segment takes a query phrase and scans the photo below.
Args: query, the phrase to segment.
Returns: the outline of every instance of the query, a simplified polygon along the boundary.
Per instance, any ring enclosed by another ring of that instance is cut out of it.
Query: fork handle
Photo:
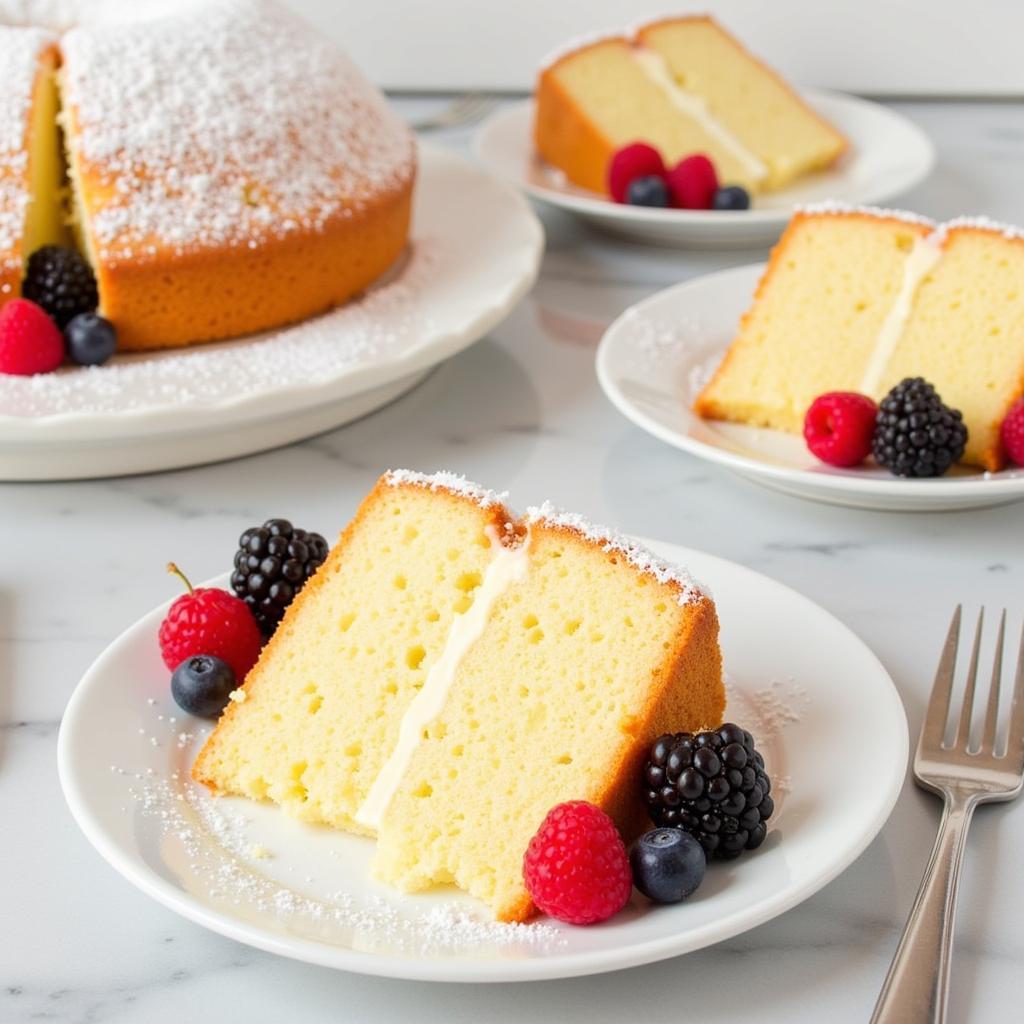
[[[915,901],[871,1019],[872,1024],[941,1024],[945,1022],[957,891],[968,828],[978,800],[974,795],[946,792],[943,814],[933,850]]]

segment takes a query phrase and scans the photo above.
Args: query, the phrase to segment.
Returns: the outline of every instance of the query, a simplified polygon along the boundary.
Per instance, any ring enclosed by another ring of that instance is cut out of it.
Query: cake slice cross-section
[[[714,162],[721,182],[759,192],[782,188],[801,175],[833,165],[847,149],[847,140],[782,80],[709,16],[660,19],[627,32],[596,37],[564,47],[544,64],[538,80],[534,134],[537,151],[547,162],[563,171],[572,183],[594,191],[605,192],[608,163],[616,150],[633,142],[646,142],[659,150],[669,166],[693,153],[704,153]]]
[[[856,391],[879,401],[902,379],[921,376],[933,384],[945,404],[961,412],[969,434],[962,462],[995,472],[1007,462],[999,440],[1000,424],[1014,402],[1024,394],[1024,231],[981,218],[964,218],[941,225],[902,211],[823,204],[798,211],[776,246],[736,336],[711,379],[695,400],[694,409],[704,417],[798,432],[815,397],[830,391]]]
[[[632,541],[545,506],[515,520],[500,498],[448,474],[426,476],[400,471],[384,475],[313,580],[307,584],[199,756],[192,775],[216,791],[274,800],[302,818],[378,837],[374,868],[377,877],[408,892],[452,882],[483,900],[501,921],[523,921],[534,912],[522,878],[522,858],[530,839],[551,807],[568,799],[588,799],[608,812],[628,839],[641,830],[646,816],[639,770],[652,741],[661,733],[717,726],[725,705],[715,603],[684,571],[664,563]]]

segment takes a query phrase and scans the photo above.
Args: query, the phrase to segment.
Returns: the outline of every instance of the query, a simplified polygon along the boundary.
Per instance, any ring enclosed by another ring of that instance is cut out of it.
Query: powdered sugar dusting
[[[250,247],[303,232],[315,232],[340,219],[351,219],[378,198],[405,186],[414,172],[414,138],[380,95],[334,45],[271,0],[213,0],[195,12],[116,24],[79,25],[62,38],[63,76],[73,157],[86,173],[99,176],[103,195],[92,200],[88,229],[97,258],[109,263],[234,246]]]
[[[419,956],[437,954],[471,955],[500,950],[542,954],[568,945],[562,929],[546,924],[506,924],[493,921],[474,905],[455,901],[431,905],[416,897],[392,901],[371,893],[339,889],[325,896],[314,896],[263,873],[280,858],[262,843],[253,841],[248,817],[223,798],[212,798],[174,772],[169,780],[150,772],[131,773],[111,765],[112,771],[131,780],[128,793],[143,816],[158,823],[161,850],[180,849],[182,857],[165,852],[174,859],[177,871],[189,876],[189,892],[205,892],[205,900],[231,914],[232,907],[268,917],[293,934],[363,950]],[[315,880],[299,865],[278,865],[278,870],[299,869],[307,886]]]
[[[420,345],[438,330],[423,298],[450,265],[449,254],[439,239],[417,239],[404,266],[369,290],[362,298],[321,316],[265,334],[167,352],[118,355],[106,365],[94,367],[67,367],[54,373],[29,377],[0,375],[0,415],[29,418],[67,414],[123,414],[169,407],[188,409],[233,402],[289,388],[305,388],[341,377],[360,368],[398,357]]]
[[[1008,240],[1024,240],[1024,228],[1014,226],[983,216],[962,216],[941,224],[935,231],[934,236],[939,243],[944,242],[949,232],[960,229],[974,229],[986,231],[998,234]]]
[[[868,216],[883,219],[896,219],[909,223],[934,228],[936,223],[928,218],[908,211],[865,205],[850,204],[839,200],[826,200],[820,202],[796,206],[797,214],[816,215],[855,215]]]
[[[391,486],[408,485],[422,487],[435,492],[441,490],[450,492],[472,500],[484,509],[507,503],[508,492],[495,492],[470,481],[464,476],[445,471],[428,474],[405,469],[389,470],[385,475],[385,481]]]
[[[28,135],[31,117],[33,90],[41,56],[52,40],[49,34],[37,29],[0,28],[0,278],[11,275],[20,276],[22,259],[21,242],[31,195],[28,186]]]
[[[666,562],[635,541],[607,527],[592,524],[582,516],[558,510],[548,501],[540,506],[528,508],[526,519],[529,524],[541,522],[550,526],[575,531],[588,540],[600,546],[604,552],[622,554],[630,564],[641,572],[651,576],[660,583],[673,585],[677,590],[677,602],[684,607],[710,595],[707,588],[698,582],[684,569]]]

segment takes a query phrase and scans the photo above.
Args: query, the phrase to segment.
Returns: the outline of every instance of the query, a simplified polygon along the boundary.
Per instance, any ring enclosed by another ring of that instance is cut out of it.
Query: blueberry
[[[657,828],[646,833],[637,840],[630,853],[630,860],[635,886],[648,898],[657,903],[676,903],[690,895],[699,887],[705,874],[706,856],[699,842],[689,834],[677,828]]]
[[[236,684],[234,673],[228,664],[219,658],[205,655],[197,655],[183,661],[175,670],[171,679],[172,695],[180,708],[190,714],[209,718],[216,717],[225,707]]]
[[[626,194],[626,202],[631,205],[651,207],[669,207],[669,194],[666,182],[656,174],[637,178],[629,183]]]
[[[712,199],[712,209],[722,211],[736,211],[750,209],[750,196],[746,189],[740,186],[725,186],[717,189]]]
[[[80,365],[98,365],[104,363],[113,355],[116,348],[116,332],[114,326],[106,319],[93,312],[87,312],[76,315],[63,330],[69,359]]]

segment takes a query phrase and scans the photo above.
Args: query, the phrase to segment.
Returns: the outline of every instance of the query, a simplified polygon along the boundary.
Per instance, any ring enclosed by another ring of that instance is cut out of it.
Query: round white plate
[[[899,511],[939,511],[993,506],[1024,499],[1024,469],[1009,469],[995,474],[958,466],[939,479],[914,480],[897,478],[874,465],[845,470],[823,465],[808,450],[800,435],[702,419],[692,411],[693,401],[713,372],[734,337],[740,317],[748,309],[764,264],[740,267],[699,277],[659,292],[625,311],[607,330],[597,352],[597,374],[603,390],[617,408],[633,422],[656,437],[701,458],[725,466],[761,484],[800,497],[858,508]]]
[[[802,97],[848,137],[852,147],[835,168],[804,178],[785,189],[755,198],[751,210],[728,212],[651,209],[625,205],[569,184],[561,172],[542,161],[535,153],[532,139],[533,101],[527,101],[498,111],[481,126],[476,139],[476,151],[486,166],[535,198],[573,212],[604,229],[639,241],[680,247],[732,249],[768,245],[778,237],[796,205],[830,199],[859,204],[878,204],[907,191],[927,177],[936,162],[933,143],[914,123],[886,107],[843,94],[807,89]]]
[[[371,880],[368,867],[373,841],[299,823],[272,806],[229,797],[215,800],[188,780],[188,770],[209,726],[174,709],[157,646],[157,628],[167,606],[157,609],[132,626],[101,655],[77,687],[64,716],[59,739],[59,772],[66,799],[83,832],[106,860],[136,886],[172,910],[214,931],[262,949],[309,962],[374,975],[434,981],[523,981],[611,971],[678,955],[728,938],[769,920],[810,896],[849,865],[883,827],[904,781],[908,746],[905,712],[888,674],[870,650],[841,623],[803,596],[739,565],[669,544],[654,544],[662,555],[688,565],[713,591],[718,607],[730,690],[728,714],[754,731],[766,757],[778,809],[764,847],[734,862],[711,865],[700,892],[683,905],[655,907],[636,894],[625,911],[600,927],[576,928],[544,921],[525,927],[494,924],[475,899],[454,891],[404,896]]]
[[[62,369],[56,373],[29,378],[0,375],[0,480],[70,479],[154,471],[209,462],[268,449],[333,428],[378,408],[415,384],[432,367],[475,342],[502,321],[534,283],[543,251],[543,228],[520,194],[468,161],[439,147],[421,146],[410,246],[398,265],[360,298],[328,314],[267,334],[169,352],[119,356],[103,367]]]

